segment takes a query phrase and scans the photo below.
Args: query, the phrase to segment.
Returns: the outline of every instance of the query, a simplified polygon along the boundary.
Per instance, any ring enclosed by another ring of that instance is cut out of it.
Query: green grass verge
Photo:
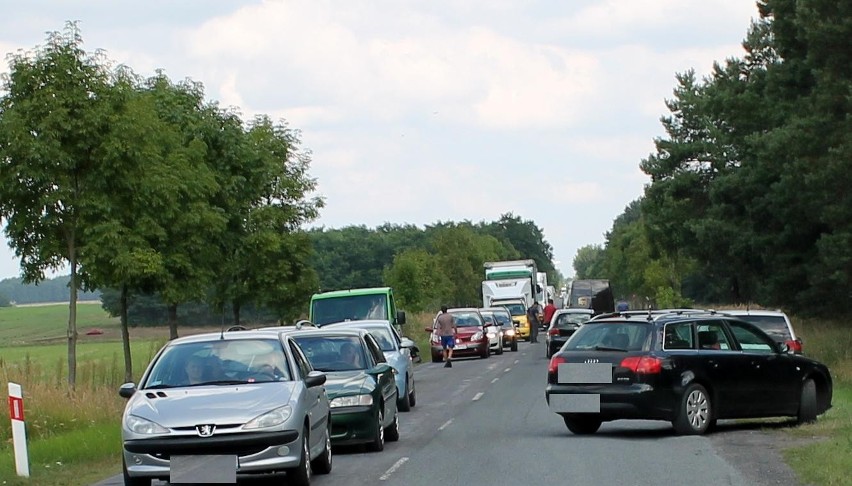
[[[43,342],[54,342],[58,340],[64,340],[66,336],[69,317],[69,305],[65,303],[39,306],[0,307],[0,342],[5,346],[14,346],[22,344],[35,344]],[[91,328],[119,328],[119,320],[109,316],[99,303],[78,303],[77,308],[77,325],[78,333],[82,333]]]

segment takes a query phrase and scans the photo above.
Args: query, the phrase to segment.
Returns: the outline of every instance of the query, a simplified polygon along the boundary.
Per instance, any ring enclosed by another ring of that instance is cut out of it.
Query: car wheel
[[[439,363],[443,361],[443,356],[441,355],[437,355],[433,353],[432,356],[432,362],[435,363]]]
[[[410,400],[410,395],[407,389],[403,392],[399,393],[400,398],[397,402],[399,410],[403,412],[409,412],[411,407]],[[406,388],[410,387],[410,383],[406,382]]]
[[[129,476],[124,458],[122,457],[123,474],[124,484],[126,486],[150,486],[152,482],[152,478],[140,477],[133,477]]]
[[[378,452],[383,450],[385,442],[384,430],[383,421],[382,404],[380,404],[379,409],[376,416],[376,434],[373,440],[367,444],[367,449],[372,452]]]
[[[548,345],[546,349],[546,356],[547,358],[551,358],[554,353],[552,347]]]
[[[563,416],[563,420],[566,426],[573,434],[580,435],[587,435],[594,434],[600,427],[603,421],[596,415],[586,415],[582,416],[568,415]]]
[[[394,413],[394,418],[392,423],[385,431],[385,437],[387,441],[393,442],[398,441],[400,437],[399,424],[399,420],[398,413]]]
[[[323,453],[311,463],[311,469],[319,474],[329,474],[332,469],[332,451],[329,428],[331,425],[331,418],[329,417],[325,433],[325,447]]]
[[[811,379],[807,379],[804,383],[802,387],[799,408],[797,415],[797,424],[810,423],[816,421],[817,415],[817,398],[815,382]]]
[[[410,382],[411,388],[410,387],[409,401],[410,407],[415,407],[416,403],[416,389],[413,378]]]
[[[484,359],[488,358],[490,355],[490,345],[486,344],[486,345],[483,351],[480,355],[481,358]]]
[[[511,351],[516,352],[518,351],[518,346],[517,339],[513,339],[511,345]]]
[[[504,351],[504,342],[500,338],[496,352],[497,355],[502,355]]]
[[[699,435],[705,433],[711,423],[713,410],[711,404],[710,398],[705,388],[698,384],[691,384],[685,391],[681,399],[677,415],[673,423],[676,433],[683,435]]]
[[[287,483],[291,485],[302,486],[309,486],[312,472],[311,466],[308,435],[309,432],[307,427],[303,430],[302,449],[302,456],[299,464],[297,467],[287,470]]]

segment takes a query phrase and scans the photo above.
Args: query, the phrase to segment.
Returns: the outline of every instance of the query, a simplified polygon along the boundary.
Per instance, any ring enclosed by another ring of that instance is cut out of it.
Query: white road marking
[[[495,363],[488,365],[487,369],[490,370],[492,370],[496,368],[499,364],[500,363]]]
[[[512,369],[511,368],[508,368],[504,369],[504,372],[508,372]]]
[[[514,362],[514,364],[518,364],[519,362],[520,361],[516,359]]]
[[[499,380],[499,376],[498,378],[494,378],[491,382],[492,384],[497,382]]]
[[[453,419],[450,419],[442,425],[440,426],[438,430],[440,431],[444,429],[450,425],[453,421]]]
[[[390,476],[392,474],[401,467],[401,466],[410,459],[407,457],[402,457],[379,478],[382,482],[383,481],[387,480]]]
[[[471,399],[474,401],[478,401],[484,394],[485,393],[479,392]]]

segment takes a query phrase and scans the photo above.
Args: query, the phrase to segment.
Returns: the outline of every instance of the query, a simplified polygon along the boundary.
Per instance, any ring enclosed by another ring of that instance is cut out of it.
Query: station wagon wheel
[[[677,415],[673,423],[673,425],[677,433],[683,435],[699,435],[706,432],[711,423],[713,410],[711,405],[711,401],[708,393],[704,387],[698,384],[691,384],[685,391],[681,399]]]
[[[595,433],[600,428],[602,421],[598,415],[592,414],[577,415],[573,414],[571,415],[563,415],[563,420],[567,428],[573,433],[577,435],[589,435]]]
[[[325,447],[321,455],[311,463],[311,469],[319,474],[330,474],[332,467],[332,449],[330,437],[331,418],[329,416],[325,433]]]
[[[410,383],[410,387],[409,402],[411,407],[414,407],[416,404],[416,390],[413,379],[412,379]]]
[[[308,435],[310,431],[305,426],[302,436],[302,450],[300,463],[297,467],[287,470],[287,478],[288,484],[299,486],[309,486],[312,472],[311,466]]]
[[[379,403],[379,409],[376,416],[376,435],[373,440],[367,444],[367,448],[369,451],[376,452],[382,451],[384,448],[385,437],[384,436],[383,415],[382,411],[383,405]]]
[[[400,397],[397,402],[398,404],[398,409],[403,412],[409,412],[412,406],[410,398],[409,389],[411,385],[407,379],[406,384],[406,389],[398,394]]]
[[[817,415],[817,398],[815,382],[811,379],[807,379],[804,383],[802,387],[798,413],[797,414],[797,424],[810,423],[816,421]]]

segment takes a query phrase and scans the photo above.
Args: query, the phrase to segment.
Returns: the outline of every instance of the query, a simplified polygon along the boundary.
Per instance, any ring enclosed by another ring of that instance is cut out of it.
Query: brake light
[[[795,353],[802,353],[802,342],[799,338],[795,340],[790,340],[786,341],[787,347],[788,345],[789,350]]]
[[[661,372],[662,368],[662,360],[658,358],[650,356],[633,356],[624,358],[620,364],[620,366],[628,369],[637,374],[656,374]]]
[[[550,336],[559,336],[560,332],[558,328],[553,328],[547,331]]]
[[[555,355],[551,358],[548,369],[548,373],[552,374],[556,374],[558,370],[558,365],[566,362],[565,358],[559,355]]]

